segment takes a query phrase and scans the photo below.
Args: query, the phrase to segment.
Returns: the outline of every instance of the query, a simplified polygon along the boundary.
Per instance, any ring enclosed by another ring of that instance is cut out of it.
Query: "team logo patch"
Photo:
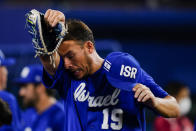
[[[104,64],[104,69],[108,71],[109,73],[111,66],[111,64],[107,59]]]

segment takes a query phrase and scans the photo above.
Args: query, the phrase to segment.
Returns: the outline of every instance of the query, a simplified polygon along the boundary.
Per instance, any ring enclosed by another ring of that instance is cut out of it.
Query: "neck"
[[[41,95],[39,99],[36,103],[35,107],[38,113],[39,114],[43,112],[49,108],[54,104],[56,103],[56,99],[52,97],[45,95]]]
[[[104,61],[104,59],[100,57],[96,52],[93,57],[94,58],[91,64],[91,66],[92,72],[91,70],[90,74],[94,74],[96,71],[100,69]]]

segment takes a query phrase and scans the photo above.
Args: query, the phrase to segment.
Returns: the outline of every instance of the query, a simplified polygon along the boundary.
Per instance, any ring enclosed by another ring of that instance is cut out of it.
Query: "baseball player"
[[[35,109],[36,111],[36,115],[35,112],[31,109],[30,109],[25,113],[26,115],[27,116],[23,115],[24,124],[22,130],[27,131],[63,131],[64,129],[64,120],[65,118],[63,109],[61,105],[56,100],[53,96],[54,93],[49,89],[46,89],[42,83],[41,84],[42,72],[42,68],[44,68],[40,65],[32,65],[24,67],[19,78],[15,79],[15,83],[16,81],[21,86],[19,91],[19,95],[23,98],[23,104],[27,107],[31,107]],[[28,123],[27,119],[29,119]]]
[[[10,93],[6,91],[7,85],[7,77],[8,73],[7,66],[10,66],[14,64],[15,62],[16,61],[12,58],[5,58],[5,57],[2,51],[0,49],[0,98],[6,102],[9,106],[12,113],[12,121],[11,125],[5,125],[1,127],[0,126],[0,131],[16,131],[20,130],[21,126],[21,116],[19,107],[16,99],[15,96]]]
[[[121,52],[115,52],[111,53],[104,59],[97,54],[94,41],[93,34],[89,27],[80,20],[65,20],[65,15],[60,11],[48,9],[44,15],[44,21],[42,18],[41,23],[46,22],[50,29],[49,34],[54,28],[54,33],[56,28],[61,29],[60,26],[62,22],[68,29],[61,43],[56,45],[58,49],[51,54],[47,55],[45,47],[52,46],[50,45],[47,46],[47,40],[44,36],[46,33],[46,26],[42,28],[43,35],[37,36],[37,34],[41,34],[41,30],[39,22],[40,16],[38,12],[34,10],[28,16],[27,20],[29,31],[33,38],[34,47],[44,67],[43,77],[43,81],[46,87],[57,89],[59,93],[64,100],[65,120],[65,131],[87,131],[112,130],[135,131],[146,131],[144,110],[146,107],[166,117],[177,117],[179,114],[179,108],[176,100],[155,83],[151,76],[144,71],[134,57],[129,54]],[[39,46],[46,44],[46,46],[37,50]],[[38,29],[39,33],[33,33]]]

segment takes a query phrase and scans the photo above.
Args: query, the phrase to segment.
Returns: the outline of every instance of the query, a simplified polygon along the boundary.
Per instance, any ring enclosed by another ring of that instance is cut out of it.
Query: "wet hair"
[[[0,125],[10,125],[12,121],[12,113],[10,109],[8,104],[3,100],[0,98]]]
[[[63,41],[70,40],[75,40],[84,42],[86,41],[90,41],[94,44],[95,43],[93,33],[89,27],[83,22],[79,20],[74,19],[70,19],[66,21],[66,23],[68,26],[68,34],[65,35],[67,36],[65,36]]]
[[[183,89],[187,88],[187,85],[183,83],[176,81],[172,81],[168,83],[165,87],[165,89],[170,95],[175,96]]]

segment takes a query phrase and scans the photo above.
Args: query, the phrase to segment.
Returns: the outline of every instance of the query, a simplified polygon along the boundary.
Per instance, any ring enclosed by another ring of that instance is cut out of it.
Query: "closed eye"
[[[66,55],[66,56],[68,59],[72,59],[75,55],[72,51],[69,51]]]
[[[72,54],[67,56],[70,60],[71,59],[75,56]]]

